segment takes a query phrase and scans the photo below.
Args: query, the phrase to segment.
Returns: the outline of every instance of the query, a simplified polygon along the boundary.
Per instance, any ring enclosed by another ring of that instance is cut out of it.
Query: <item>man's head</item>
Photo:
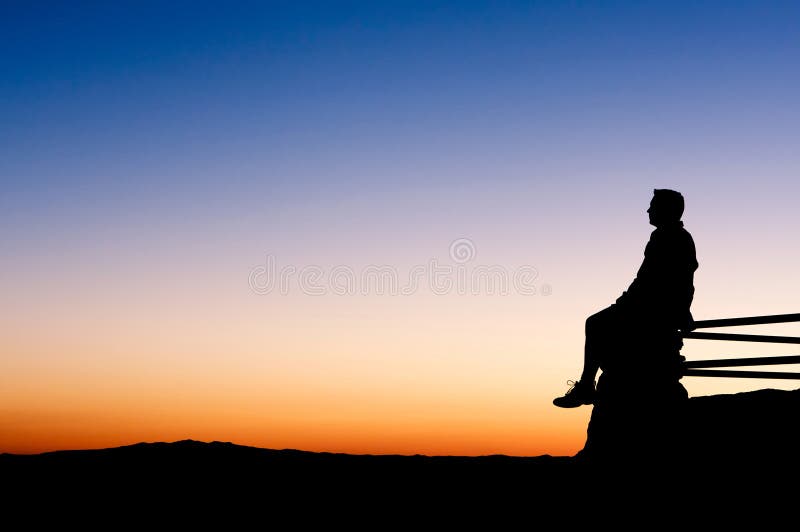
[[[648,210],[650,224],[658,227],[667,223],[679,221],[684,211],[684,198],[679,192],[668,189],[654,189],[654,194]]]

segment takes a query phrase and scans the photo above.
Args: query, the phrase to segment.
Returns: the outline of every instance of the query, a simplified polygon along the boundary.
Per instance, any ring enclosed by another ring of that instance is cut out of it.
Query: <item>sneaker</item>
[[[553,404],[558,407],[565,408],[574,408],[583,405],[593,404],[595,395],[595,386],[593,381],[591,384],[584,384],[580,381],[567,381],[571,387],[566,394],[553,400]]]

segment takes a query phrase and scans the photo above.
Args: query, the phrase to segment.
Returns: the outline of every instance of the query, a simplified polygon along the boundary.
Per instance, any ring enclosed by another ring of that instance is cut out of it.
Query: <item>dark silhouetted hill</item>
[[[738,501],[752,505],[756,499],[778,500],[783,492],[782,484],[798,482],[798,440],[796,427],[800,408],[800,390],[786,391],[767,389],[754,392],[690,398],[686,403],[679,430],[668,446],[656,440],[621,441],[613,431],[595,433],[591,436],[613,447],[640,450],[599,460],[587,459],[584,452],[572,457],[353,455],[255,448],[222,442],[179,441],[172,443],[143,443],[110,449],[58,451],[34,455],[0,454],[0,469],[5,493],[29,501],[78,499],[93,504],[117,504],[133,512],[136,507],[191,508],[245,508],[249,511],[317,513],[323,508],[339,517],[376,511],[409,515],[432,510],[441,517],[453,512],[462,519],[471,512],[510,515],[548,512],[566,506],[600,509],[637,502],[667,508],[694,500],[721,497],[730,505]],[[626,437],[636,439],[635,420]]]

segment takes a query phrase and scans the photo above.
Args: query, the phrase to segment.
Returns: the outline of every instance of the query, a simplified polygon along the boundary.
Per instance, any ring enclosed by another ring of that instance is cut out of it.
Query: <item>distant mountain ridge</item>
[[[598,464],[576,456],[517,457],[501,455],[475,457],[407,455],[361,455],[266,449],[223,442],[184,441],[147,443],[97,450],[65,450],[32,455],[0,454],[0,473],[5,487],[17,495],[34,494],[38,498],[82,494],[88,499],[112,496],[120,500],[144,494],[152,501],[168,501],[180,497],[235,500],[256,498],[279,506],[300,500],[345,505],[358,501],[371,507],[413,504],[465,504],[467,500],[479,505],[537,504],[545,505],[603,497],[621,497],[619,490],[626,490],[626,497],[642,497],[675,485],[684,499],[722,493],[743,497],[764,496],[766,490],[774,496],[785,481],[795,482],[800,471],[797,424],[800,407],[800,390],[763,390],[733,394],[689,398],[676,439],[679,448],[673,449],[647,441],[633,442],[642,453]],[[625,446],[632,443],[613,440],[613,432],[594,437],[606,438],[606,444]],[[608,479],[613,479],[614,490],[609,488]]]

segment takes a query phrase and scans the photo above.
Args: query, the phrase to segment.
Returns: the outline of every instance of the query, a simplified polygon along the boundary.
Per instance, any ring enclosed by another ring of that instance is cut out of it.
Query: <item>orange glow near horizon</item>
[[[178,268],[172,259],[144,267],[124,249],[104,251],[106,261],[115,256],[118,267],[108,272],[92,265],[104,263],[97,252],[73,264],[62,262],[61,277],[29,265],[51,265],[46,255],[15,272],[15,278],[28,280],[2,287],[14,312],[3,321],[4,368],[0,379],[0,452],[31,453],[62,449],[114,447],[143,441],[212,440],[269,448],[373,454],[514,455],[574,455],[584,444],[590,408],[562,410],[550,404],[580,370],[584,318],[614,299],[640,263],[647,227],[627,236],[603,262],[579,264],[598,252],[595,243],[566,232],[536,243],[542,250],[539,282],[552,286],[552,294],[434,294],[423,289],[408,295],[308,295],[295,288],[286,294],[255,295],[246,282],[253,262],[241,261],[234,251],[208,260],[185,258],[197,268]],[[693,310],[696,318],[791,312],[797,309],[782,287],[790,286],[797,258],[793,255],[757,283],[741,283],[742,272],[763,271],[756,255],[734,258],[735,249],[703,245],[710,240],[702,223],[694,232],[701,264],[696,277],[697,295]],[[708,342],[687,342],[683,353],[689,357],[786,353],[782,346],[721,346]],[[474,239],[479,257],[466,265],[523,263],[514,256],[524,234],[499,245]],[[690,394],[727,393],[765,386],[762,381],[684,379]],[[321,262],[361,265],[376,261],[350,246],[348,257]],[[443,246],[421,244],[419,254],[449,260],[446,239]],[[795,335],[796,324],[759,327],[759,332]],[[618,231],[614,220],[598,221],[609,235]],[[766,386],[789,387],[793,383],[777,381]],[[173,251],[165,244],[158,253],[168,256]],[[220,251],[232,245],[217,241]]]
[[[457,339],[463,332],[455,319],[442,319],[435,330],[420,323],[417,334],[401,334],[377,328],[356,337],[339,327],[318,327],[316,337],[295,338],[293,330],[269,338],[254,333],[264,344],[243,342],[248,325],[242,319],[232,331],[202,334],[202,338],[161,339],[162,349],[145,348],[112,327],[89,342],[79,337],[75,324],[66,323],[52,329],[53,336],[37,351],[20,342],[15,366],[7,369],[0,398],[5,406],[0,412],[0,448],[3,452],[30,453],[62,449],[109,447],[147,441],[214,440],[261,447],[372,454],[444,454],[455,455],[508,454],[518,455],[573,454],[581,447],[589,411],[572,411],[553,418],[550,405],[538,405],[525,373],[514,371],[529,364],[529,359],[514,354],[514,341]],[[499,347],[504,351],[504,365],[487,364],[480,351]],[[413,354],[413,345],[424,340],[436,351]],[[495,325],[506,334],[517,326],[506,323]],[[407,325],[415,319],[404,311]]]
[[[348,297],[292,295],[262,298],[244,292],[236,305],[222,293],[214,294],[219,306],[197,306],[191,293],[159,307],[133,295],[125,308],[106,313],[99,292],[73,314],[69,300],[51,302],[47,334],[38,334],[43,321],[32,312],[12,316],[5,343],[7,351],[0,395],[0,452],[33,453],[62,449],[103,448],[144,442],[184,440],[223,441],[266,448],[368,454],[485,455],[574,455],[584,444],[590,408],[563,410],[551,406],[551,398],[566,391],[565,381],[579,370],[583,321],[568,316],[592,311],[555,297],[427,295]],[[736,392],[765,386],[760,382],[685,380],[691,394]],[[687,345],[683,352],[693,358],[721,353],[716,345],[701,342]],[[790,324],[760,327],[759,332],[795,335]],[[728,315],[720,311],[703,310],[701,301],[696,317]],[[759,353],[784,354],[780,346],[759,346]],[[741,345],[733,354],[750,355],[753,349]]]

